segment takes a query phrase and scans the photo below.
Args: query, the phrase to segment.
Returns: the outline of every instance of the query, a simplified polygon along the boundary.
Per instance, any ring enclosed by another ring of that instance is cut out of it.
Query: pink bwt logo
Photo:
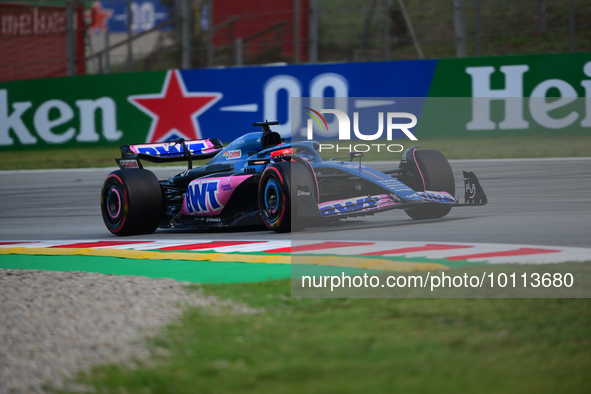
[[[219,178],[198,179],[191,182],[187,189],[181,211],[181,214],[195,216],[209,216],[221,214],[236,188],[245,180],[253,176],[251,175],[242,175]]]

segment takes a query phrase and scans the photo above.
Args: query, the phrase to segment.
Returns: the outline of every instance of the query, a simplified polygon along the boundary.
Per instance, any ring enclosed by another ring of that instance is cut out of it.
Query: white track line
[[[557,158],[524,158],[502,159],[475,159],[449,160],[450,163],[482,163],[493,162],[500,163],[507,162],[550,161],[566,161],[587,160],[591,160],[591,157],[559,157]],[[105,171],[105,172],[117,170],[118,167],[94,167],[90,168],[57,169],[24,170],[1,170],[0,175],[7,174],[21,174],[36,173],[40,174],[47,173],[87,172],[100,171]],[[172,171],[181,171],[186,169],[186,166],[151,166],[147,169],[156,169],[160,170],[165,169],[169,169]],[[371,164],[384,165],[393,163],[394,161],[362,161],[362,164],[366,164],[371,166]]]
[[[67,173],[71,172],[75,173],[82,172],[90,172],[103,171],[107,174],[112,171],[120,169],[117,167],[93,167],[91,168],[83,168],[61,169],[54,169],[24,170],[4,170],[0,171],[0,175],[7,174],[29,174],[33,173],[37,174],[52,173]],[[146,169],[157,169],[155,170],[169,169],[172,171],[182,171],[187,169],[187,166],[151,166]]]
[[[429,245],[444,245],[467,246],[463,248],[440,250],[428,250],[372,255],[376,257],[394,257],[398,256],[408,258],[447,259],[455,257],[514,251],[521,249],[533,249],[535,254],[507,256],[478,257],[466,259],[470,262],[487,262],[493,264],[511,263],[530,264],[560,263],[570,261],[591,261],[591,248],[566,247],[514,244],[462,243],[438,242],[393,242],[381,241],[374,242],[370,245],[356,246],[347,246],[348,242],[344,242],[342,247],[336,247],[297,252],[293,252],[294,255],[323,254],[342,256],[352,256],[398,249],[419,248]],[[290,240],[280,241],[267,241],[261,240],[261,242],[241,245],[224,246],[210,249],[202,249],[198,251],[212,250],[218,253],[243,252],[262,252],[281,248],[314,245],[322,245],[323,241],[304,242],[295,242],[295,246]],[[215,239],[186,240],[139,240],[135,239],[129,241],[151,241],[145,243],[95,247],[99,249],[115,249],[150,250],[220,241]],[[21,241],[5,241],[16,243],[8,245],[0,245],[0,248],[46,248],[56,246],[98,242],[93,240],[77,240],[43,241]],[[244,240],[224,240],[224,242],[239,242]],[[334,243],[339,241],[324,241]],[[538,249],[542,253],[535,253]]]

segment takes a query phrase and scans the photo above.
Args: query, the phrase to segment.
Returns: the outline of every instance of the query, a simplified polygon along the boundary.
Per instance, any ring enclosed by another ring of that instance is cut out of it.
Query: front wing
[[[487,204],[488,200],[476,176],[473,172],[468,172],[464,171],[464,202],[460,203],[457,198],[446,192],[436,191],[415,192],[424,199],[421,201],[414,201],[406,200],[392,193],[388,194],[381,194],[372,196],[368,195],[348,199],[324,202],[318,205],[321,217],[347,217],[368,215],[395,209],[404,209],[428,205],[445,205],[454,207],[475,206],[482,206]]]

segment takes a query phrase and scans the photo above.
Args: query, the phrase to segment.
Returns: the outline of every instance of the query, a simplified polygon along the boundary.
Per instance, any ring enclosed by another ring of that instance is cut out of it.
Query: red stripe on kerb
[[[197,250],[212,249],[224,247],[252,244],[265,242],[267,241],[213,241],[210,242],[191,244],[176,246],[161,248],[159,249],[164,251],[185,250]]]
[[[508,257],[539,254],[543,254],[560,252],[560,250],[539,249],[529,248],[521,248],[519,249],[506,251],[486,253],[467,255],[448,257],[446,259],[451,261],[472,259],[479,258]]]
[[[20,244],[37,243],[40,241],[34,241],[20,242],[14,241],[16,242],[0,242],[0,245],[7,245]]]
[[[448,245],[430,244],[426,244],[428,245],[417,247],[411,247],[395,249],[366,253],[362,254],[367,256],[380,255],[390,255],[410,253],[414,252],[431,251],[438,251],[460,249],[471,248],[474,246],[466,245]]]
[[[266,250],[267,253],[289,253],[318,250],[338,248],[346,247],[374,245],[374,242],[324,242],[319,244],[305,245],[293,247],[288,247],[280,248],[276,249]]]
[[[98,242],[78,243],[53,246],[51,248],[94,248],[98,247],[119,246],[130,245],[144,243],[150,243],[155,241],[96,241]]]

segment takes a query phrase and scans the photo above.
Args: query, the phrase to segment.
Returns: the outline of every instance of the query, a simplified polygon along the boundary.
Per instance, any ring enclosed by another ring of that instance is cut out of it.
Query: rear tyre
[[[420,191],[444,191],[455,197],[455,182],[452,169],[448,161],[441,152],[433,150],[415,151],[415,158],[421,172],[420,174],[415,174],[415,190]],[[452,207],[444,206],[438,206],[425,206],[407,209],[405,211],[410,217],[416,220],[442,218],[451,211]]]
[[[258,200],[259,208],[263,221],[268,228],[276,232],[282,233],[291,231],[291,200],[290,196],[291,164],[288,162],[281,162],[268,166],[264,171],[259,182]]]
[[[101,194],[101,208],[103,220],[108,230],[115,235],[136,235],[153,233],[157,228],[164,213],[164,199],[162,187],[153,173],[143,169],[132,169],[130,170],[118,170],[113,172],[105,179]]]

